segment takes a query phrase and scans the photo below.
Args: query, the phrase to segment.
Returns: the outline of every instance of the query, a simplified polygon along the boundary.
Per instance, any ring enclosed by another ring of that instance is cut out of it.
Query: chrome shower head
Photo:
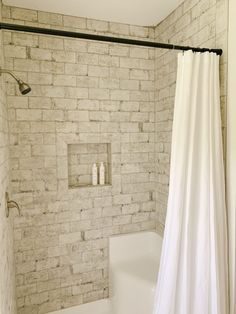
[[[0,68],[0,76],[2,73],[6,73],[10,75],[17,81],[19,88],[20,91],[22,95],[26,95],[27,94],[31,91],[31,87],[26,83],[14,75],[11,71],[3,69]]]

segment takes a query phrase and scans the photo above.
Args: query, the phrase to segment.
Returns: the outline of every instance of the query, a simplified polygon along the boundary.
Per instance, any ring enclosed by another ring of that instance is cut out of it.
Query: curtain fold
[[[178,66],[173,127],[169,195],[165,231],[154,308],[154,314],[228,314],[227,256],[227,241],[225,195],[224,171],[222,141],[219,86],[219,56],[213,53],[194,53],[190,51],[178,54]]]

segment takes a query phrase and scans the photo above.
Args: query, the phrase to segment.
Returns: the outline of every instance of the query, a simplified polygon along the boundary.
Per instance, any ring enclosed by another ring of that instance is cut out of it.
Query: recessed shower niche
[[[105,185],[111,185],[111,143],[84,143],[82,144],[68,144],[68,182],[69,188],[93,187],[92,182],[92,168],[95,163],[98,169],[98,179],[99,177],[99,167],[102,162],[105,168]],[[95,186],[99,186],[99,183]]]

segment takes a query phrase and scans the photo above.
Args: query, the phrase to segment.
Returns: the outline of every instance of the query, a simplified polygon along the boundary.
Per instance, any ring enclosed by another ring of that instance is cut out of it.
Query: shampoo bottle
[[[96,163],[94,163],[92,167],[92,185],[94,185],[94,186],[98,184],[98,175],[97,171],[98,171]]]
[[[105,168],[103,162],[100,163],[99,174],[99,183],[100,185],[104,185],[105,183]]]

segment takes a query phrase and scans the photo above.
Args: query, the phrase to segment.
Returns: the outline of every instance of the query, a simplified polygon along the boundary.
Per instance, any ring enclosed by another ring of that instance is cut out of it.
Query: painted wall
[[[233,314],[236,312],[236,282],[235,284],[236,276],[236,241],[235,243],[236,235],[236,166],[236,91],[235,87],[236,69],[236,58],[235,60],[236,50],[235,34],[236,32],[236,22],[235,18],[236,14],[236,4],[234,0],[229,0],[229,21],[228,56],[229,60],[228,77],[228,94],[227,129],[227,186],[228,208],[229,241],[230,270],[230,313]]]
[[[13,244],[13,229],[11,217],[7,219],[5,213],[5,191],[9,190],[9,147],[8,124],[7,109],[6,92],[4,78],[2,75],[0,78],[0,314],[12,314],[16,313],[15,298],[15,278],[14,267]],[[4,57],[3,52],[2,31],[0,31],[0,67],[4,67]],[[1,14],[2,4],[0,1],[0,21],[1,19]]]

